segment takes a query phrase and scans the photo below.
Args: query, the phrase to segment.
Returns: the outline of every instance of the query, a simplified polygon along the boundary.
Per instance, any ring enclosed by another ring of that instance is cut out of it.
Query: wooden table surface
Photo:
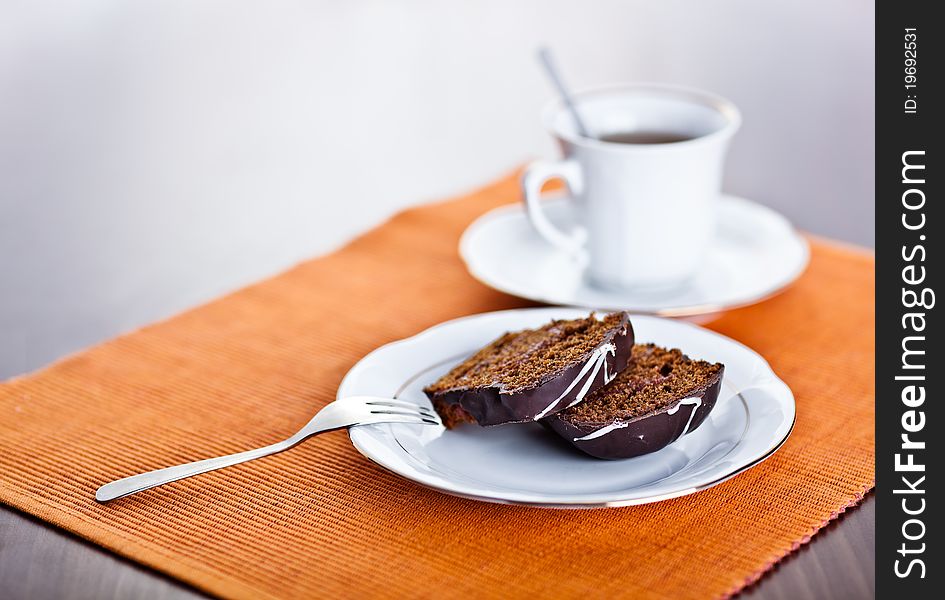
[[[192,588],[126,560],[24,514],[0,507],[0,597],[6,600],[99,600],[118,599],[195,600],[205,597]],[[842,515],[813,539],[742,594],[744,598],[780,600],[831,598],[857,599],[874,597],[874,544],[875,498],[870,494],[860,506]]]

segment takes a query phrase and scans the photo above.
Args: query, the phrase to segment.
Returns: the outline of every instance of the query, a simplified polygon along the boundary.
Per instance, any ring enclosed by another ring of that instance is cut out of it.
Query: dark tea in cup
[[[618,132],[601,135],[598,140],[605,142],[620,144],[660,144],[673,143],[685,141],[692,139],[697,136],[692,136],[673,132],[657,131],[648,131],[642,130],[638,131]]]

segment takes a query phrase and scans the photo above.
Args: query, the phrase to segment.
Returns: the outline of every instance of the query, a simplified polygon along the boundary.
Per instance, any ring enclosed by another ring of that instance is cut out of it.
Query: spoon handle
[[[557,68],[550,50],[546,47],[541,47],[538,52],[539,58],[542,63],[549,78],[559,93],[564,103],[571,114],[574,120],[580,135],[587,138],[593,138],[585,124],[581,118],[571,95],[564,83]]]

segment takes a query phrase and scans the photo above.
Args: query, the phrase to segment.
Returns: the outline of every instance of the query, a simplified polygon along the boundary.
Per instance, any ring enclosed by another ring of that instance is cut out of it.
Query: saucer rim
[[[608,311],[624,310],[634,314],[664,317],[690,317],[714,314],[758,304],[777,296],[790,287],[806,270],[810,262],[810,243],[790,222],[785,216],[771,208],[749,199],[731,194],[720,194],[720,201],[738,204],[748,204],[754,209],[767,212],[785,224],[797,242],[802,253],[801,259],[791,271],[785,273],[777,286],[730,303],[708,302],[697,304],[669,306],[657,309],[643,309],[625,305],[593,305],[575,300],[564,302],[560,299],[548,298],[539,293],[527,296],[518,291],[496,282],[476,266],[470,247],[472,235],[493,221],[510,213],[521,213],[524,217],[524,210],[521,203],[510,203],[494,208],[479,216],[464,229],[458,244],[458,252],[468,272],[474,279],[492,289],[517,297],[554,306],[570,306]],[[568,198],[567,193],[559,192],[550,195],[545,201],[560,202]],[[620,291],[610,291],[611,294],[618,295]]]

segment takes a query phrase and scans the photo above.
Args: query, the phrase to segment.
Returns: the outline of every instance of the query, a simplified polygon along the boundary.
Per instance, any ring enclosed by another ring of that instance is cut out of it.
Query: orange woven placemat
[[[486,504],[438,494],[386,473],[359,455],[343,434],[326,435],[281,455],[166,486],[103,506],[92,500],[97,485],[139,471],[260,446],[291,434],[333,396],[340,380],[353,363],[375,347],[463,314],[528,305],[474,282],[457,257],[457,239],[464,227],[483,211],[518,198],[514,177],[465,197],[406,211],[336,252],[197,309],[65,359],[40,372],[0,385],[0,500],[211,593],[236,598],[321,596],[364,597],[453,597],[596,596],[681,598],[719,596],[739,590],[872,488],[874,479],[873,257],[815,240],[811,265],[799,282],[779,297],[723,316],[709,326],[758,350],[793,389],[798,403],[797,426],[787,445],[763,464],[707,492],[646,506],[586,511],[556,511]]]

